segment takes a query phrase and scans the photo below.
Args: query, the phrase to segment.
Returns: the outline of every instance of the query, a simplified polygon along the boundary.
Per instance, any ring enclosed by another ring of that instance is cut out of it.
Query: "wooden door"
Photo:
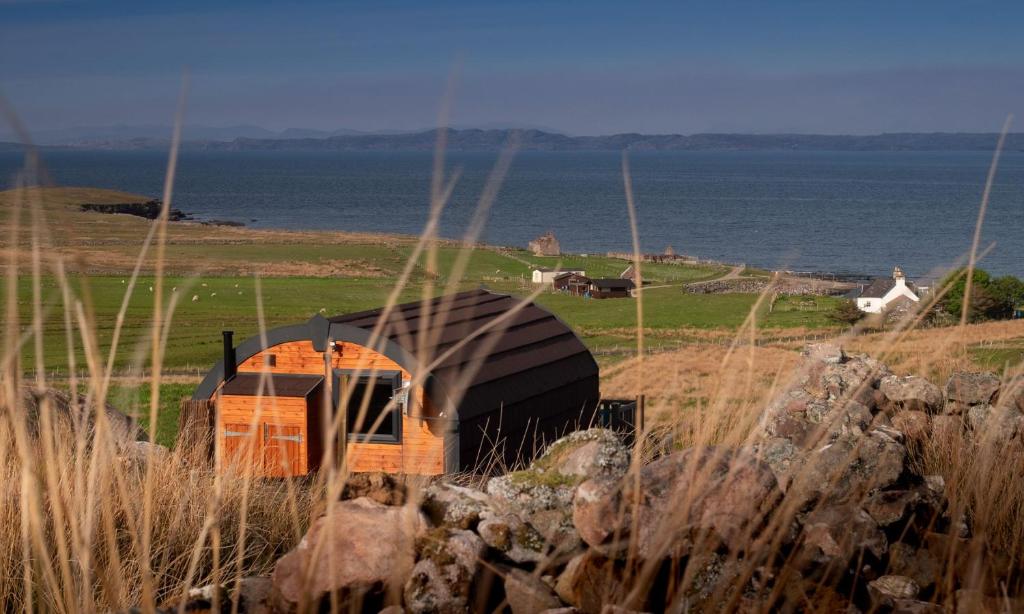
[[[305,455],[306,442],[303,428],[299,426],[286,426],[264,423],[263,428],[264,437],[262,454],[263,466],[263,475],[270,477],[284,477],[305,475],[308,471]]]
[[[249,424],[233,423],[235,424],[223,424],[220,433],[222,447],[221,466],[226,467],[233,466],[243,471],[250,470],[255,464],[255,460],[260,458],[259,439],[255,436],[258,431]]]

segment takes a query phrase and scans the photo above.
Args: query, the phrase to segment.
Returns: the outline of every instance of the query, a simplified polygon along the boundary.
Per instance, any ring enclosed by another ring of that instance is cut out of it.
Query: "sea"
[[[764,268],[867,276],[886,275],[898,264],[913,278],[932,278],[965,260],[970,248],[992,153],[983,152],[636,152],[629,156],[642,250],[659,254],[669,245],[676,253]],[[233,220],[256,228],[321,229],[419,234],[428,220],[434,156],[425,152],[182,152],[174,185],[173,205],[199,219]],[[497,191],[481,240],[494,245],[521,246],[546,231],[554,232],[564,252],[592,254],[632,250],[621,154],[608,152],[519,152]],[[160,197],[168,154],[154,151],[67,151],[44,152],[48,181],[55,185],[104,187]],[[989,250],[979,265],[992,273],[1024,276],[1024,152],[1004,152],[999,166],[981,234],[980,251]],[[453,153],[444,158],[445,177],[456,177],[455,188],[442,216],[441,235],[462,238],[498,161],[498,153]],[[9,188],[24,160],[17,153],[0,153],[0,183]]]

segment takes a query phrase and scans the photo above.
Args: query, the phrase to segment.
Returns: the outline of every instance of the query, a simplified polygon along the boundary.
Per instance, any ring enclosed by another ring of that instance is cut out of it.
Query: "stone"
[[[893,427],[902,433],[907,441],[919,444],[927,440],[931,434],[931,419],[929,415],[923,411],[911,410],[905,410],[899,412],[892,416],[891,421]]]
[[[168,612],[182,611],[191,612],[211,610],[216,602],[222,611],[236,611],[242,614],[268,614],[272,612],[270,600],[272,589],[272,580],[268,577],[248,577],[242,579],[237,586],[234,582],[223,585],[210,585],[189,590],[187,600],[182,604],[166,608]]]
[[[1000,394],[999,403],[1004,406],[1015,408],[1019,413],[1024,413],[1024,375],[1018,375],[1011,378],[1006,384]]]
[[[452,527],[462,529],[473,529],[479,521],[481,514],[491,506],[490,497],[484,493],[473,489],[446,483],[432,484],[423,491],[421,506],[434,525]]]
[[[905,469],[906,447],[881,429],[874,429],[865,437],[844,437],[805,454],[801,464],[791,467],[790,471],[795,475],[787,478],[793,483],[786,494],[805,507],[820,499],[836,503],[848,501],[859,502],[872,491],[889,487],[898,481]]]
[[[829,343],[817,343],[806,346],[800,353],[811,361],[819,361],[828,364],[840,364],[846,361],[847,357],[841,346]]]
[[[515,514],[484,512],[477,527],[477,532],[485,543],[501,553],[515,563],[538,563],[547,558],[550,549],[548,541],[538,531]]]
[[[592,481],[581,486],[573,505],[573,520],[583,539],[592,547],[608,555],[615,555],[627,544],[631,544],[642,559],[686,556],[698,542],[719,545],[736,552],[744,551],[752,542],[751,536],[758,530],[781,496],[771,469],[749,453],[732,451],[723,447],[695,447],[660,458],[642,468],[638,480],[628,478],[621,481],[619,488],[609,487],[606,481]]]
[[[580,541],[572,520],[572,503],[577,485],[588,478],[615,479],[623,476],[629,467],[631,459],[629,451],[614,432],[603,429],[592,429],[573,433],[554,442],[527,469],[488,480],[487,491],[496,512],[488,516],[488,522],[480,533],[489,544],[503,551],[515,562],[535,561],[544,556],[549,546],[559,552],[569,552],[579,547]],[[516,537],[504,548],[506,534]],[[509,527],[509,533],[503,529],[502,525]]]
[[[948,381],[945,388],[946,399],[966,406],[991,403],[1000,389],[1000,378],[993,373],[989,372],[959,372],[953,374]]]
[[[563,605],[553,590],[536,575],[516,568],[512,568],[505,571],[504,583],[506,599],[513,614],[532,614],[544,610],[559,608]]]
[[[869,554],[879,561],[886,554],[888,545],[885,535],[867,512],[854,506],[816,508],[803,518],[803,529],[793,564],[810,577],[817,573],[840,569],[859,560],[862,554]]]
[[[898,523],[903,519],[907,518],[916,505],[922,502],[922,497],[920,492],[916,490],[886,490],[873,493],[867,498],[864,504],[864,509],[880,527],[887,527]]]
[[[912,578],[898,575],[885,575],[868,583],[868,589],[874,603],[880,606],[891,606],[895,599],[912,600],[918,596],[921,590],[919,585]]]
[[[907,599],[892,599],[891,614],[947,614],[947,610],[943,607],[937,604],[922,601]]]
[[[385,505],[403,505],[406,499],[406,487],[396,479],[394,475],[381,472],[351,473],[344,485],[341,497],[344,500],[364,497]]]
[[[606,603],[615,603],[621,601],[628,591],[623,566],[618,562],[592,551],[586,551],[572,558],[558,577],[555,584],[555,591],[561,600],[589,614],[599,614]]]
[[[678,590],[668,610],[681,612],[690,611],[704,612],[721,609],[721,604],[728,603],[742,593],[745,568],[736,559],[713,552],[702,552],[692,556],[687,560],[685,572],[683,576],[685,582]]]
[[[551,473],[575,478],[580,481],[594,477],[604,477],[617,478],[625,474],[629,467],[631,460],[630,450],[624,445],[619,435],[611,430],[595,428],[582,431],[576,431],[554,442],[531,464],[530,469],[540,473]]]
[[[427,532],[417,540],[417,548],[420,556],[402,590],[407,610],[416,613],[441,612],[454,614],[469,609],[472,584],[485,554],[486,544],[474,533],[466,530],[438,528]]]
[[[984,404],[971,407],[967,415],[968,423],[976,436],[981,436],[985,442],[1000,446],[1005,445],[1015,438],[1024,439],[1024,415],[1014,407],[1008,404],[1001,404],[995,407]]]
[[[986,403],[972,406],[967,410],[966,417],[966,421],[971,430],[978,434],[984,433],[986,429],[986,424],[989,416],[992,411],[992,406]]]
[[[919,411],[930,414],[940,412],[943,402],[943,393],[939,388],[924,378],[914,375],[902,377],[890,375],[881,379],[878,387],[886,402],[884,409],[891,412],[897,412],[903,410]]]
[[[890,546],[889,555],[889,565],[888,572],[894,575],[908,577],[914,581],[922,590],[927,590],[934,586],[940,579],[942,571],[939,561],[933,553],[926,549],[916,549],[912,546],[902,543],[895,543]]]
[[[415,508],[386,506],[365,497],[336,503],[331,513],[315,520],[297,547],[278,560],[272,575],[275,607],[283,611],[292,611],[313,606],[325,595],[334,591],[344,594],[357,595],[384,587],[402,587],[414,563],[414,539],[423,533],[427,525],[427,519]]]
[[[608,545],[613,552],[621,549],[614,541],[628,537],[613,535],[622,525],[620,518],[626,511],[621,495],[621,486],[619,481],[599,478],[583,482],[577,489],[573,504],[573,524],[581,538],[588,544]]]

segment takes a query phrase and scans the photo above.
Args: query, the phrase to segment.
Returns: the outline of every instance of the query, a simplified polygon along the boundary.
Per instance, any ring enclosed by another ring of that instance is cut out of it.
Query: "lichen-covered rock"
[[[872,517],[862,509],[850,506],[815,508],[802,519],[803,531],[793,563],[809,577],[841,569],[848,565],[863,563],[863,556],[868,555],[880,561],[888,549],[887,539]]]
[[[520,563],[537,563],[547,558],[551,550],[548,540],[531,525],[515,514],[502,514],[486,510],[482,515],[476,530],[485,543],[501,553],[513,562]]]
[[[431,612],[456,614],[468,610],[472,593],[472,585],[486,550],[484,542],[473,532],[464,530],[439,528],[427,532],[416,541],[420,559],[416,563],[404,587],[403,593],[406,606],[410,612],[426,614]]]
[[[530,470],[540,473],[552,472],[564,476],[571,476],[579,481],[594,477],[621,477],[628,469],[631,461],[630,450],[623,444],[619,435],[610,430],[596,428],[587,430],[574,432],[552,443],[531,465]]]
[[[913,600],[920,594],[920,586],[912,578],[898,575],[885,575],[868,583],[868,589],[874,603],[881,607],[892,607],[894,600],[898,599],[905,600]]]
[[[315,520],[298,546],[278,560],[272,575],[275,607],[286,612],[316,605],[323,596],[331,592],[359,595],[381,587],[402,587],[414,563],[414,539],[426,529],[427,520],[416,508],[384,506],[365,497],[336,503],[331,513]]]
[[[906,410],[918,411],[928,413],[937,413],[941,410],[943,401],[943,393],[939,388],[924,378],[917,376],[909,376],[901,377],[892,375],[881,378],[879,385],[879,390],[884,399],[884,409],[891,412]]]
[[[668,610],[680,612],[695,611],[700,612],[721,610],[722,604],[731,602],[743,589],[743,577],[745,569],[742,563],[735,559],[715,552],[703,552],[689,558],[686,563],[684,582]]]
[[[577,484],[590,477],[609,479],[621,477],[629,468],[630,453],[615,433],[600,428],[573,433],[556,441],[526,469],[488,480],[487,489],[494,511],[484,513],[488,520],[481,534],[487,542],[518,562],[540,559],[550,549],[561,552],[570,552],[579,546],[580,542],[572,522],[572,502]],[[493,545],[489,538],[505,543],[506,526],[513,537],[507,549]],[[535,538],[536,534],[542,537],[539,544]]]
[[[505,570],[504,579],[504,586],[507,602],[513,614],[534,614],[541,611],[559,608],[563,606],[553,589],[543,582],[536,574],[513,568]]]
[[[1005,445],[1016,439],[1024,439],[1024,415],[1015,408],[1007,404],[1001,404],[995,407],[985,404],[970,407],[968,411],[967,422],[976,438],[985,443],[1000,446]]]
[[[424,511],[435,525],[445,526],[463,529],[473,529],[479,521],[481,514],[491,506],[490,497],[484,493],[473,489],[446,483],[437,483],[424,490],[421,505]]]
[[[643,559],[688,555],[696,543],[709,541],[735,552],[742,551],[750,545],[752,535],[762,524],[781,496],[770,467],[748,454],[719,447],[696,447],[660,458],[642,468],[637,480],[625,478],[616,489],[603,480],[594,480],[581,486],[573,511],[574,521],[578,518],[581,536],[592,547],[608,555],[616,555],[624,545],[630,544]]]
[[[952,401],[956,407],[963,408],[973,405],[992,403],[1000,389],[1000,378],[993,373],[989,372],[959,372],[953,374],[946,383],[945,394],[948,401]]]

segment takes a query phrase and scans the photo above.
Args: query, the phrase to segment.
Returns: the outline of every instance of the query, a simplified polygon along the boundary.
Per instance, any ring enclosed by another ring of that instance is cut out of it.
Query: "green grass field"
[[[235,330],[238,342],[258,332],[256,281],[248,277],[213,277],[191,278],[169,277],[164,287],[175,300],[172,324],[166,347],[164,366],[168,370],[206,369],[220,358],[220,330]],[[316,313],[332,315],[377,307],[384,303],[394,283],[391,279],[270,278],[261,280],[263,303],[267,327],[305,321]],[[735,328],[743,322],[758,297],[748,294],[696,295],[684,293],[678,286],[651,289],[645,292],[645,328],[665,330]],[[631,299],[597,300],[546,292],[537,300],[579,331],[592,348],[610,342],[603,335],[614,330],[620,344],[622,333],[636,327],[636,302]],[[147,360],[153,304],[152,278],[141,278],[127,309],[116,363],[120,368]],[[78,294],[91,297],[99,346],[107,353],[127,283],[124,277],[94,276],[76,280]],[[834,299],[817,297],[793,306],[788,299],[778,300],[770,314],[764,304],[758,314],[758,323],[762,328],[819,327],[829,326],[824,314],[835,304]],[[67,365],[63,309],[60,292],[53,278],[43,280],[45,318],[44,331],[47,369],[63,370]],[[31,323],[31,283],[24,279],[19,285],[22,329]],[[486,285],[497,291],[525,295],[531,288],[519,281],[498,281]],[[405,290],[401,300],[417,300],[423,287],[417,282]],[[80,365],[84,365],[81,338],[74,339]],[[31,343],[26,348],[26,367],[33,363]],[[477,281],[463,283],[461,287],[476,287]]]

